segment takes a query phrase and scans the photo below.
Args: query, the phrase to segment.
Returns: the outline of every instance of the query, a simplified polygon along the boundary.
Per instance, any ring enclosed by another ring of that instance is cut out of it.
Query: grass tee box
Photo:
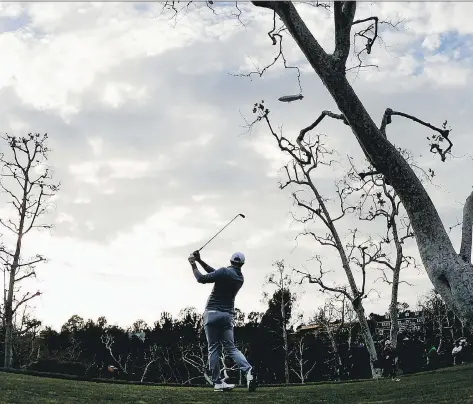
[[[131,403],[141,404],[162,403],[170,404],[187,403],[228,403],[230,398],[232,404],[255,403],[275,403],[279,404],[308,403],[391,403],[396,404],[407,403],[473,403],[473,365],[463,365],[458,367],[403,377],[401,382],[396,383],[389,380],[367,381],[352,383],[307,385],[284,387],[264,387],[252,394],[243,389],[238,389],[228,393],[222,392],[216,393],[210,388],[162,387],[95,383],[55,379],[0,372],[0,404],[45,403],[118,403],[122,404]]]

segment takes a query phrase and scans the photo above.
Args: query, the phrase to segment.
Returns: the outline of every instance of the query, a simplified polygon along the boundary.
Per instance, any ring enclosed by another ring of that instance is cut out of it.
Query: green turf
[[[400,382],[394,382],[390,380],[370,381],[341,384],[324,384],[301,386],[259,388],[256,393],[249,393],[243,389],[237,389],[231,392],[217,393],[208,388],[161,387],[96,383],[54,379],[6,373],[0,373],[0,403],[59,403],[63,404],[76,403],[134,403],[139,404],[164,403],[168,404],[181,403],[223,403],[227,404],[252,403],[328,403],[332,404],[341,403],[391,403],[395,404],[408,403],[473,403],[473,365],[463,365],[453,368],[445,369],[431,373],[426,373],[402,377]]]

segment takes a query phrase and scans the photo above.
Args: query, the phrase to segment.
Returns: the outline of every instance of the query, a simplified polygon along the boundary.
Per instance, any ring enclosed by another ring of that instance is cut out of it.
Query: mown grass
[[[123,404],[130,403],[140,404],[157,403],[175,404],[190,403],[201,404],[214,403],[236,404],[251,403],[308,403],[364,403],[368,404],[395,403],[425,403],[434,404],[451,402],[458,403],[473,403],[473,365],[464,365],[443,370],[402,377],[400,383],[387,380],[334,384],[323,384],[281,387],[264,387],[253,393],[248,393],[244,388],[225,393],[214,393],[211,388],[162,387],[95,383],[56,379],[0,372],[0,403],[16,404],[27,403],[119,403]]]

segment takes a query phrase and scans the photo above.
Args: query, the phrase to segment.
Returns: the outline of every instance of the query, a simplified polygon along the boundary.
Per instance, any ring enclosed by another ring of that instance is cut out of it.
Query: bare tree
[[[157,344],[152,344],[150,347],[144,350],[144,360],[145,364],[143,372],[140,381],[144,382],[150,366],[154,363],[159,359],[159,355],[158,348]]]
[[[199,372],[197,377],[188,378],[184,383],[185,384],[189,383],[196,378],[201,378],[203,377],[208,384],[213,385],[213,383],[206,370],[208,367],[208,358],[206,346],[206,343],[202,341],[194,344],[180,345],[180,349],[182,361],[193,368]]]
[[[350,350],[353,337],[353,329],[358,324],[358,320],[356,314],[350,301],[344,294],[335,294],[325,301],[324,305],[318,312],[311,321],[314,324],[318,325],[320,330],[327,336],[331,346],[334,358],[335,366],[335,374],[338,379],[341,375],[343,364],[342,358],[340,353],[339,346],[345,339]]]
[[[113,360],[118,366],[119,370],[128,375],[131,356],[131,353],[129,353],[125,356],[121,354],[116,355],[113,351],[113,347],[115,340],[113,336],[109,332],[106,332],[101,336],[101,340]]]
[[[253,6],[268,9],[273,15],[273,25],[268,34],[272,45],[281,45],[277,58],[284,59],[281,44],[284,34],[289,33],[334,100],[341,114],[335,114],[329,111],[323,111],[307,130],[302,130],[297,139],[297,144],[301,145],[308,131],[313,129],[327,116],[341,120],[350,127],[367,159],[377,172],[383,175],[387,182],[394,188],[409,216],[424,267],[433,285],[448,305],[454,308],[461,319],[473,323],[473,266],[471,262],[473,213],[473,192],[468,198],[465,204],[463,214],[463,229],[460,252],[456,252],[436,209],[426,190],[412,168],[395,145],[388,140],[385,127],[392,122],[393,116],[406,118],[435,132],[430,139],[430,151],[440,156],[444,162],[453,145],[449,137],[451,131],[446,126],[436,127],[412,115],[387,108],[378,127],[347,79],[347,61],[352,48],[360,62],[355,68],[366,66],[362,62],[365,55],[370,55],[379,36],[378,29],[382,22],[377,16],[355,19],[357,3],[353,1],[338,1],[333,3],[334,37],[334,51],[330,54],[324,50],[307,26],[293,3],[289,1],[252,1]],[[164,8],[172,9],[177,13],[176,2],[165,2]],[[285,27],[276,29],[276,15]],[[303,98],[299,95],[280,100],[291,101]],[[215,12],[212,8],[213,2],[207,1],[205,5]],[[241,11],[235,15],[240,20]],[[354,26],[361,28],[354,32]],[[191,2],[187,2],[186,9]]]
[[[236,363],[232,362],[232,364],[228,366],[224,351],[222,352],[220,356],[221,364],[221,371],[222,379],[225,380],[229,379],[230,375],[229,377],[228,371],[235,371],[239,370],[239,369]],[[239,372],[239,382],[241,385],[241,372]]]
[[[306,342],[307,334],[301,334],[303,335],[298,335],[293,338],[294,344],[293,350],[291,351],[291,355],[293,358],[293,364],[290,368],[303,385],[316,365],[316,361],[308,365],[309,360],[306,357],[306,352],[308,349]]]
[[[402,208],[401,202],[395,190],[387,184],[384,176],[377,173],[370,167],[364,172],[357,171],[350,157],[351,168],[346,177],[341,181],[344,194],[353,194],[358,200],[356,210],[361,220],[369,221],[384,220],[386,224],[386,233],[375,244],[375,256],[370,256],[368,250],[366,253],[373,265],[380,269],[382,274],[381,279],[391,286],[391,297],[389,312],[391,320],[390,339],[395,348],[397,344],[397,338],[399,330],[398,321],[398,299],[400,283],[405,282],[400,280],[401,270],[417,267],[415,259],[404,252],[404,245],[407,240],[415,237],[409,219]],[[423,176],[429,180],[434,173],[431,169],[428,174],[419,168]],[[406,160],[411,161],[411,165],[417,167],[405,150]],[[389,254],[390,246],[394,250],[394,254]],[[385,271],[391,272],[390,277]]]
[[[283,260],[278,260],[273,265],[276,269],[266,278],[266,284],[276,287],[276,293],[280,293],[280,309],[281,317],[280,328],[283,341],[284,359],[285,380],[286,384],[290,382],[289,365],[289,352],[287,314],[289,304],[294,303],[295,297],[291,288],[292,284],[292,280],[289,273],[288,274]],[[290,292],[287,295],[290,301],[285,298],[286,292]]]
[[[30,315],[28,305],[25,304],[22,308],[22,312],[15,313],[14,323],[16,324],[15,335],[16,336],[13,342],[13,353],[16,361],[19,367],[27,367],[36,360],[38,359],[40,352],[40,346],[39,331],[41,326],[41,322]]]
[[[424,315],[425,322],[424,326],[427,325],[432,328],[433,335],[437,345],[437,350],[440,354],[446,339],[453,343],[457,337],[463,336],[463,327],[460,320],[457,324],[455,320],[459,320],[455,315],[455,313],[450,310],[441,297],[435,290],[432,290],[420,299],[419,298],[418,306]]]
[[[308,137],[303,139],[296,145],[282,135],[275,132],[269,119],[269,111],[262,102],[255,104],[253,111],[258,117],[249,125],[251,126],[260,121],[265,121],[271,133],[276,140],[280,150],[290,155],[293,159],[284,168],[286,180],[279,185],[282,190],[289,186],[296,187],[292,194],[296,206],[304,211],[305,216],[293,218],[307,226],[317,219],[325,226],[327,233],[323,236],[309,228],[305,230],[301,235],[310,237],[321,246],[335,249],[340,259],[342,268],[348,281],[348,286],[329,285],[325,279],[327,272],[323,268],[323,261],[319,255],[313,257],[319,267],[319,274],[315,275],[308,271],[294,270],[303,277],[301,281],[307,280],[311,283],[319,285],[321,290],[345,296],[351,303],[357,315],[363,337],[370,356],[370,361],[373,377],[377,377],[379,372],[375,366],[378,361],[375,347],[365,314],[362,300],[367,297],[366,284],[366,270],[381,253],[370,239],[360,242],[356,242],[358,230],[351,230],[351,241],[345,244],[337,228],[337,222],[344,218],[347,213],[355,211],[356,207],[346,204],[347,191],[337,185],[338,206],[330,210],[327,199],[321,194],[313,177],[314,170],[321,166],[330,166],[335,162],[332,158],[334,153],[325,146],[322,135],[316,135],[312,138]],[[353,265],[361,270],[361,287],[358,286],[354,276]],[[302,129],[301,133],[309,131],[311,127]]]
[[[14,316],[21,307],[31,300],[40,295],[39,291],[35,293],[28,292],[18,295],[22,281],[36,276],[35,268],[37,264],[45,261],[45,257],[39,254],[32,258],[24,258],[22,251],[24,238],[32,229],[51,229],[53,225],[41,223],[39,219],[46,214],[51,206],[51,198],[59,189],[59,184],[53,184],[50,169],[47,165],[49,150],[47,143],[48,136],[39,134],[29,134],[24,137],[19,137],[7,135],[1,138],[8,147],[6,154],[0,156],[1,173],[0,178],[0,189],[6,195],[11,211],[11,215],[0,218],[0,224],[12,237],[13,246],[10,248],[4,245],[0,245],[0,259],[3,265],[5,287],[2,318],[5,329],[5,354],[4,363],[5,367],[13,367],[13,341],[15,337],[15,331]]]
[[[176,366],[177,361],[172,349],[169,346],[161,345],[158,348],[159,353],[158,368],[162,371],[160,376],[163,383],[167,383],[169,381],[174,379],[178,383],[182,383],[182,378],[179,371]],[[171,375],[171,378],[166,377],[166,374],[162,365],[163,362],[169,370]]]
[[[335,376],[337,380],[340,378],[340,373],[343,365],[341,357],[338,349],[339,341],[338,342],[340,332],[344,325],[344,314],[345,310],[344,305],[344,298],[343,301],[343,306],[340,308],[336,307],[335,298],[325,300],[324,306],[319,311],[312,322],[322,327],[322,329],[328,337],[332,349],[334,362]]]
[[[347,339],[348,349],[350,349],[352,345],[354,335],[354,330],[358,323],[357,318],[356,312],[353,310],[353,306],[349,304],[343,304],[343,311],[344,327],[347,333]],[[342,296],[342,299],[345,299],[345,296]]]
[[[73,362],[79,360],[83,350],[81,341],[74,334],[70,334],[68,339],[69,344],[65,351],[64,360]]]

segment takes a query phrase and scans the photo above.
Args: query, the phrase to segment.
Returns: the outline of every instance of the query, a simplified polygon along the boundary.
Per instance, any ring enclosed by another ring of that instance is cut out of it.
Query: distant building
[[[308,324],[297,327],[294,334],[315,333],[313,334],[322,333],[326,333],[327,331],[325,325],[319,324]],[[347,322],[341,327],[343,331],[344,330],[348,330],[349,327],[352,327],[358,323],[356,322]],[[340,325],[340,321],[337,320],[331,323],[329,327],[333,330],[339,329]]]
[[[321,325],[317,324],[308,324],[306,325],[302,325],[296,328],[294,334],[298,334],[313,333],[319,332],[325,328]]]
[[[146,337],[146,333],[144,331],[142,332],[133,332],[129,331],[128,333],[128,337],[131,339],[134,335],[135,336],[143,342],[144,342]]]
[[[424,314],[420,311],[413,311],[407,310],[398,313],[398,323],[400,332],[411,331],[421,331],[425,320]],[[382,315],[372,314],[370,315],[370,319],[375,322],[376,334],[382,336],[389,336],[390,332],[391,325],[391,321],[389,313]]]
[[[424,314],[420,311],[406,310],[402,312],[399,312],[398,316],[399,332],[412,331],[421,331],[425,320]],[[390,336],[391,321],[389,313],[382,315],[371,313],[369,319],[375,323],[375,333],[380,336]],[[306,324],[298,327],[295,331],[296,334],[309,333],[325,333],[325,326],[318,324]],[[332,324],[333,329],[339,327],[339,322],[337,321]],[[348,323],[343,327],[349,327]]]

